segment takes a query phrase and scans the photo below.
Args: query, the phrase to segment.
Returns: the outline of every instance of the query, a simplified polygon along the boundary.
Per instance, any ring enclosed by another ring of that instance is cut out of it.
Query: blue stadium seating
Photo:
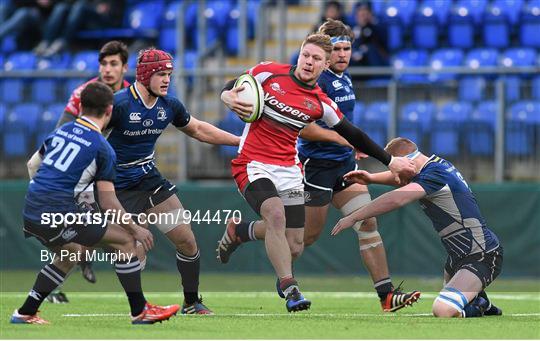
[[[508,67],[533,66],[536,65],[537,53],[534,49],[530,48],[510,48],[503,52],[501,59],[501,66]]]
[[[494,136],[497,114],[497,105],[495,101],[486,101],[484,102],[480,102],[471,115],[470,121],[465,124],[464,138],[468,152],[472,155],[485,156],[491,156],[494,152]]]
[[[493,0],[493,3],[491,4],[491,8],[498,8],[500,12],[504,14],[508,19],[510,26],[514,26],[518,24],[520,13],[523,7],[523,0]]]
[[[368,134],[373,141],[382,146],[386,145],[387,139],[387,124],[389,117],[389,106],[387,102],[374,102],[367,106],[362,119],[360,126],[364,132]]]
[[[472,17],[476,25],[480,25],[483,19],[484,14],[487,6],[488,0],[459,0],[456,4],[455,8],[462,8],[466,9],[468,15]]]
[[[21,104],[13,107],[11,111],[8,115],[5,124],[5,131],[3,135],[3,147],[4,151],[3,155],[8,158],[19,157],[25,157],[29,155],[33,146],[31,142],[38,123],[38,118],[41,110],[41,106],[34,104]]]
[[[506,15],[497,7],[491,7],[490,11],[487,12],[484,19],[483,32],[483,42],[486,47],[503,48],[509,46],[510,38],[510,27]]]
[[[431,12],[437,17],[439,25],[444,28],[447,24],[448,18],[450,14],[452,7],[452,2],[447,0],[424,0],[418,10],[425,13],[429,13],[431,8]]]
[[[440,108],[436,115],[436,120],[432,126],[431,133],[431,151],[437,154],[445,156],[454,156],[458,154],[460,149],[460,131],[459,127],[470,117],[472,110],[470,103],[466,102],[448,102]]]
[[[32,95],[31,97],[34,102],[42,104],[46,104],[51,103],[57,100],[56,96],[57,86],[57,79],[52,79],[47,78],[43,79],[35,79],[32,83]]]
[[[394,57],[393,61],[393,65],[398,72],[401,68],[413,67],[426,67],[428,60],[428,55],[426,51],[422,50],[402,50],[397,53]],[[399,77],[402,82],[407,83],[423,83],[427,82],[427,75],[404,74]]]
[[[47,107],[43,113],[38,119],[38,125],[35,142],[36,142],[35,149],[38,149],[44,141],[47,136],[53,131],[59,118],[63,112],[64,106],[61,102],[56,104],[53,104]]]
[[[18,70],[31,70],[35,69],[36,59],[35,55],[31,52],[14,52],[7,57],[3,68],[7,71]]]
[[[424,144],[423,138],[429,130],[431,125],[431,121],[436,112],[436,108],[434,104],[430,102],[418,101],[420,102],[412,102],[407,104],[402,107],[401,112],[400,119],[398,123],[398,134],[399,136],[408,138],[413,141],[422,149]]]
[[[400,18],[396,16],[391,16],[385,15],[382,20],[387,29],[388,39],[388,46],[389,50],[394,51],[399,49],[403,47],[404,41],[404,27],[402,22]]]
[[[540,102],[528,101],[521,101],[514,104],[509,108],[506,125],[506,153],[512,156],[528,156],[537,150],[535,143],[535,132],[540,131]]]
[[[7,111],[8,110],[6,105],[4,103],[0,103],[0,131],[2,135],[3,133],[4,126],[5,122],[5,119]]]
[[[480,76],[467,76],[459,79],[458,97],[460,101],[464,101],[475,102],[483,100],[485,96],[486,84],[486,79]]]
[[[39,70],[64,70],[70,68],[71,58],[71,54],[67,52],[63,53],[59,53],[51,57],[47,58],[41,58],[37,60],[36,67]]]
[[[529,2],[529,7],[527,7],[520,20],[519,33],[520,41],[521,45],[525,47],[529,47],[540,48],[540,34],[537,33],[540,32],[540,2],[539,0],[536,6]]]
[[[96,71],[99,69],[98,52],[96,51],[90,50],[88,51],[82,51],[74,55],[71,63],[71,67],[76,70],[81,71]]]
[[[11,78],[4,78],[0,80],[0,94],[2,101],[7,104],[13,104],[22,102],[24,99],[24,88],[25,82],[23,79]]]
[[[165,6],[164,1],[156,0],[152,1],[149,1],[136,4],[127,11],[128,28],[129,27],[140,32],[146,30],[154,30],[158,28],[162,19],[162,15]]]
[[[441,49],[433,52],[430,61],[430,65],[435,72],[429,75],[429,79],[432,81],[442,81],[455,79],[457,75],[450,73],[436,73],[444,68],[451,67],[457,67],[462,65],[463,61],[463,51],[459,49]]]
[[[539,101],[540,101],[540,76],[536,76],[532,81],[532,99]]]
[[[363,116],[366,109],[365,105],[361,102],[356,100],[355,104],[351,121],[354,125],[361,127],[362,123]]]
[[[455,12],[450,15],[449,19],[447,36],[449,47],[464,48],[472,48],[474,45],[474,34],[475,30],[473,17],[469,13],[464,7],[455,8]]]
[[[405,27],[407,27],[410,25],[417,7],[417,0],[388,0],[385,11],[388,16],[396,16],[400,18]]]
[[[230,110],[222,120],[217,123],[219,128],[238,136],[242,135],[243,130],[246,124],[238,118],[239,117]],[[237,156],[238,147],[234,146],[220,146],[219,149],[221,156],[231,159]]]
[[[438,46],[438,33],[439,35],[438,27],[437,18],[433,12],[433,8],[427,7],[429,8],[424,8],[415,15],[414,20],[414,25],[412,29],[412,35],[413,43],[416,48],[425,49],[432,49]]]
[[[175,27],[165,27],[167,28],[162,28],[159,35],[159,44],[160,48],[171,53],[177,52],[176,51],[177,47],[176,43],[177,41],[177,37],[176,33],[177,31]]]
[[[469,51],[465,59],[465,65],[473,69],[476,69],[480,67],[494,67],[498,65],[498,60],[499,56],[497,50],[492,48],[477,48]]]

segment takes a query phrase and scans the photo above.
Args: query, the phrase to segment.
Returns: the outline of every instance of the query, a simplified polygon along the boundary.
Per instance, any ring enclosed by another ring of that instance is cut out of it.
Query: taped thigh
[[[342,206],[340,210],[344,216],[350,215],[352,213],[363,207],[371,202],[371,198],[370,193],[366,191],[356,196],[349,200],[346,204]],[[380,238],[378,231],[369,232],[361,231],[360,228],[363,222],[364,221],[358,221],[352,226],[357,233],[360,240],[366,239],[370,239],[379,236]],[[381,243],[380,240],[377,245],[371,246],[369,247],[374,247]]]

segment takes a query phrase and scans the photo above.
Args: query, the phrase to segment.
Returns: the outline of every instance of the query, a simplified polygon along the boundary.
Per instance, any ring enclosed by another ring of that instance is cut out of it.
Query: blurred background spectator
[[[372,13],[371,1],[364,1],[357,4],[355,11],[355,22],[353,27],[353,31],[355,35],[355,40],[352,47],[353,51],[351,61],[351,66],[389,66],[389,54],[387,40],[387,32],[383,25],[379,23]]]
[[[35,53],[44,57],[49,57],[63,50],[72,40],[80,29],[98,29],[118,27],[122,24],[124,1],[102,0],[78,0],[76,1],[63,1],[56,4],[44,27],[43,38],[34,50]]]

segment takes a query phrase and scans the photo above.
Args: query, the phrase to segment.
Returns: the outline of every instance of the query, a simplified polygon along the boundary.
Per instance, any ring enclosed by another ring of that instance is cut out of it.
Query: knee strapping
[[[168,233],[176,227],[180,225],[186,225],[190,223],[189,215],[184,214],[184,209],[180,208],[161,214],[160,214],[155,225],[163,234]]]
[[[434,301],[437,301],[451,307],[460,313],[462,313],[463,309],[468,303],[467,298],[459,290],[449,287],[445,287],[439,294]]]
[[[342,206],[340,210],[344,216],[346,216],[361,208],[371,202],[371,197],[368,191],[359,195],[349,200],[346,204]],[[359,234],[359,239],[362,232],[360,229],[363,221],[358,221],[353,225],[353,229]]]
[[[357,232],[360,243],[360,250],[364,250],[376,247],[383,244],[382,239],[378,231],[369,231],[369,232],[358,230]],[[370,240],[372,239],[374,240],[370,243],[365,243],[366,240]]]

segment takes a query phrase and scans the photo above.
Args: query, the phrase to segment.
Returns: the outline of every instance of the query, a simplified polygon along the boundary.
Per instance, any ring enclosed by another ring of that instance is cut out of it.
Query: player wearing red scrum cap
[[[177,98],[167,95],[173,69],[173,59],[171,55],[161,50],[150,48],[139,53],[136,70],[136,82],[128,88],[122,90],[115,94],[113,114],[107,129],[112,129],[108,139],[116,154],[117,160],[115,188],[119,199],[127,212],[145,217],[149,214],[157,214],[168,219],[161,219],[155,226],[175,245],[177,267],[182,279],[184,298],[182,314],[212,314],[211,310],[204,306],[198,292],[200,265],[199,250],[189,222],[183,218],[183,207],[176,192],[175,186],[161,175],[155,166],[154,157],[154,147],[158,138],[166,127],[171,124],[184,133],[202,142],[238,146],[240,138],[192,116],[185,107]],[[143,225],[144,221],[138,220]]]

